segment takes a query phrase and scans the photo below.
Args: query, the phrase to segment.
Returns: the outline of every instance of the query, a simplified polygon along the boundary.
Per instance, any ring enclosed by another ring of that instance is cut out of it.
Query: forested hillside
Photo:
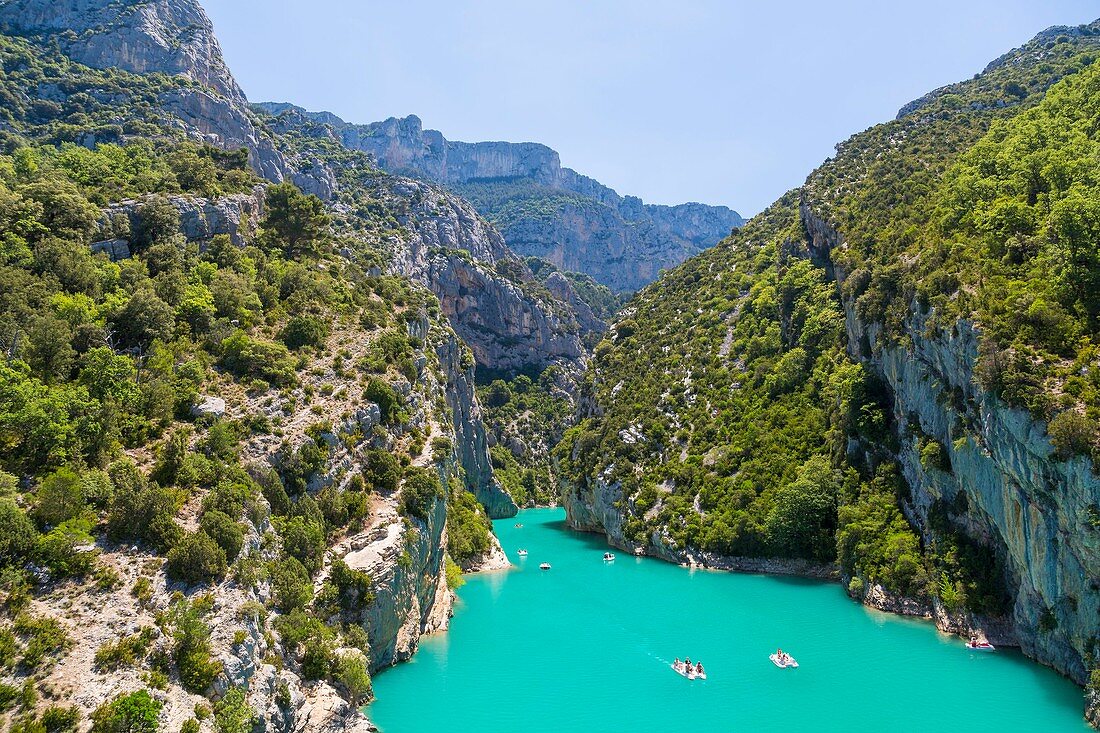
[[[718,246],[675,269],[629,303],[596,351],[588,385],[594,407],[557,449],[571,521],[579,527],[606,532],[613,541],[673,559],[720,566],[764,567],[756,558],[782,558],[768,567],[811,572],[805,563],[836,563],[852,597],[889,609],[931,615],[946,629],[982,633],[1013,644],[1083,683],[1093,665],[1100,570],[1100,485],[1087,459],[1097,451],[1096,281],[1100,215],[1097,112],[1100,108],[1100,25],[1049,30],[968,81],[944,88],[907,107],[896,120],[851,137],[805,182]]]
[[[0,137],[0,632],[0,728],[25,731],[102,730],[247,730],[254,721],[275,730],[363,730],[369,725],[356,706],[370,696],[370,672],[410,656],[421,633],[445,627],[460,569],[485,563],[495,550],[486,511],[516,511],[493,477],[473,385],[474,359],[452,330],[435,294],[390,265],[418,231],[402,200],[360,193],[361,209],[337,211],[288,182],[275,185],[254,173],[255,150],[211,145],[165,98],[212,92],[185,77],[83,67],[48,43],[1,35],[3,127]],[[296,164],[297,148],[266,128],[263,137]]]

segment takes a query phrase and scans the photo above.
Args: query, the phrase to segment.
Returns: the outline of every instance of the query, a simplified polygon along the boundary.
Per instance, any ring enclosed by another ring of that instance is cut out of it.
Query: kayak
[[[544,562],[539,565],[540,570],[550,570],[552,566],[548,563]]]
[[[995,646],[988,642],[967,642],[966,647],[973,651],[977,651],[990,652],[995,651]]]
[[[781,659],[778,654],[774,653],[769,656],[769,658],[778,668],[798,668],[798,663],[793,657],[786,655]]]
[[[606,554],[605,552],[603,557],[604,561],[610,562],[615,560],[615,556],[613,553],[607,552]]]
[[[524,549],[521,549],[517,551],[518,556],[525,557],[528,555],[528,551]]]

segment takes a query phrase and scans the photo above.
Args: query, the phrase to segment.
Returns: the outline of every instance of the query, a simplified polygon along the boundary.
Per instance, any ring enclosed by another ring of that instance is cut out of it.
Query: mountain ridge
[[[636,196],[623,195],[591,178],[561,165],[559,153],[544,144],[532,142],[465,142],[448,140],[438,131],[424,128],[420,118],[414,115],[363,125],[349,123],[329,112],[311,112],[290,103],[258,103],[257,107],[275,115],[292,111],[333,127],[347,147],[367,152],[388,172],[433,180],[472,200],[482,214],[498,225],[510,247],[520,255],[540,257],[565,270],[582,272],[618,291],[633,291],[655,278],[658,272],[715,243],[745,221],[728,207],[689,202],[676,205],[646,204]]]

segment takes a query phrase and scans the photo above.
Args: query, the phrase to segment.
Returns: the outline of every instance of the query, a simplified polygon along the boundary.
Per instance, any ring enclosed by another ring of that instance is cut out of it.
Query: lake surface
[[[601,537],[569,532],[561,509],[537,509],[494,524],[514,570],[470,577],[461,590],[450,632],[425,639],[413,659],[375,677],[376,700],[366,712],[384,733],[415,733],[454,730],[484,733],[715,731],[1085,731],[1081,688],[1010,649],[990,654],[968,652],[960,639],[939,633],[932,624],[872,611],[850,601],[837,584],[769,576],[688,570],[653,559],[619,555],[613,564],[601,560],[607,548]],[[668,667],[676,656],[702,660],[709,680],[687,681]],[[801,663],[798,669],[777,669],[767,658],[780,645]],[[549,572],[537,568],[543,561],[553,563]],[[529,550],[528,558],[517,557],[519,547]]]

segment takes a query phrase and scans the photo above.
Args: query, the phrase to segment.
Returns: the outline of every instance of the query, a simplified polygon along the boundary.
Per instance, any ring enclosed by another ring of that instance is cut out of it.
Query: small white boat
[[[539,565],[540,570],[550,570],[551,566],[549,562],[544,562]]]
[[[996,650],[994,646],[987,641],[980,641],[972,640],[966,643],[966,648],[973,651],[986,652],[991,652]]]
[[[789,655],[784,653],[781,657],[778,653],[774,653],[769,656],[769,658],[778,668],[798,668],[799,665],[795,659]]]
[[[611,562],[615,560],[615,554],[610,552],[605,552],[603,556],[603,560],[607,562]]]
[[[694,680],[698,679],[707,680],[706,672],[699,673],[694,665],[686,665],[682,663],[674,663],[670,666],[676,673],[690,680]]]
[[[519,549],[517,553],[519,557],[525,557],[528,555],[528,551],[525,549]]]

